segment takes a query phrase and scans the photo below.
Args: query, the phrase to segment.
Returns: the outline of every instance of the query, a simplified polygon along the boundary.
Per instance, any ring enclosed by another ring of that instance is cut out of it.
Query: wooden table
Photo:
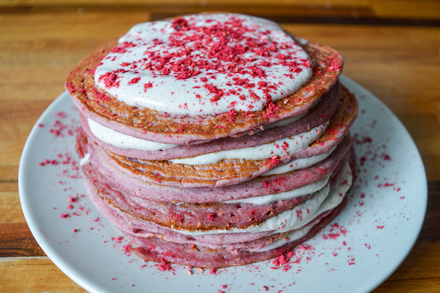
[[[27,226],[20,207],[17,183],[18,166],[23,146],[32,126],[44,110],[63,90],[64,79],[75,64],[100,43],[123,33],[136,23],[181,14],[203,11],[229,11],[258,15],[276,20],[288,30],[300,36],[335,47],[346,57],[344,74],[361,84],[387,104],[409,130],[421,153],[426,167],[429,184],[429,205],[424,226],[414,249],[396,272],[375,291],[378,292],[440,292],[440,229],[438,229],[440,212],[440,2],[432,1],[365,0],[343,1],[294,1],[275,4],[268,0],[235,0],[195,1],[163,0],[159,5],[152,1],[131,0],[126,6],[123,1],[92,1],[85,3],[77,0],[55,1],[30,0],[26,1],[3,1],[0,5],[0,260],[0,292],[84,292],[81,288],[68,278],[47,258],[34,239]]]

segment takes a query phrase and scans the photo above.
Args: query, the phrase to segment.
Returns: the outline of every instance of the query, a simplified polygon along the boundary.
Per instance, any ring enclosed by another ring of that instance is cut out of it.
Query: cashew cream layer
[[[258,252],[262,252],[267,251],[278,248],[286,244],[287,243],[295,241],[302,238],[307,235],[307,234],[313,227],[313,225],[309,225],[297,230],[290,233],[285,237],[276,241],[269,245],[261,249],[255,250],[252,251]]]
[[[291,199],[305,195],[311,194],[316,192],[320,190],[330,183],[328,183],[330,176],[330,174],[320,180],[312,183],[290,191],[256,197],[252,197],[243,199],[225,201],[222,203],[229,203],[227,204],[238,203],[246,203],[258,205],[262,205],[270,203],[276,201]]]
[[[106,143],[113,146],[124,149],[133,149],[147,151],[153,151],[166,149],[173,148],[179,145],[161,143],[149,141],[130,136],[113,130],[102,125],[89,118],[88,119],[88,124],[91,131],[97,138]]]
[[[234,150],[221,151],[197,156],[189,158],[177,159],[169,160],[176,164],[199,165],[204,165],[216,163],[222,160],[229,159],[261,160],[270,158],[274,156],[282,156],[295,153],[305,148],[318,138],[325,130],[330,123],[328,121],[306,132],[262,145]],[[177,146],[172,144],[166,144],[148,141],[123,134],[103,126],[88,118],[89,128],[95,136],[102,141],[113,146],[123,148],[150,151],[171,148]],[[290,165],[284,168],[293,170],[296,168],[313,165],[317,162],[317,158],[313,157],[297,160],[299,165],[290,167]],[[322,160],[325,159],[325,156],[315,156]]]
[[[275,101],[293,94],[309,81],[312,75],[310,58],[300,46],[274,22],[255,17],[232,14],[201,14],[185,16],[179,24],[168,21],[160,21],[138,24],[119,40],[119,45],[107,55],[96,69],[94,77],[97,87],[129,105],[141,106],[160,111],[175,114],[189,114],[194,115],[224,113],[232,109],[246,111],[255,111],[263,109],[268,100]]]
[[[296,135],[258,146],[233,150],[220,151],[218,152],[201,155],[189,158],[177,159],[169,160],[176,164],[199,165],[204,165],[216,163],[222,160],[233,159],[258,160],[262,160],[277,156],[281,157],[288,154],[292,154],[301,150],[307,147],[321,135],[329,125],[329,121],[313,128],[309,131]]]
[[[350,167],[347,165],[344,170],[344,173],[337,186],[330,191],[329,184],[314,194],[312,198],[304,203],[292,209],[279,214],[267,220],[259,225],[251,226],[244,229],[236,228],[228,230],[194,231],[171,229],[180,233],[193,236],[215,234],[240,233],[254,233],[268,231],[272,231],[272,234],[285,232],[303,227],[309,223],[319,215],[336,207],[341,203],[345,195],[351,186],[352,182],[352,175]]]

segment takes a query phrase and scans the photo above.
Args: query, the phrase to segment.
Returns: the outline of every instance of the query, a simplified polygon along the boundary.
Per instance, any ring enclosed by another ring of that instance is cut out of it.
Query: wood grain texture
[[[208,1],[192,0],[164,0],[159,2],[151,0],[95,0],[86,2],[74,0],[19,0],[0,2],[0,258],[0,292],[85,292],[68,278],[46,257],[30,233],[19,205],[18,186],[18,166],[24,143],[34,123],[44,110],[63,90],[64,79],[75,64],[100,43],[121,34],[137,23],[168,16],[207,10],[219,10],[255,14],[281,21],[284,28],[300,36],[332,46],[342,52],[346,60],[344,74],[358,82],[387,104],[402,122],[415,140],[425,164],[429,182],[429,201],[426,219],[417,243],[408,257],[391,277],[374,292],[440,292],[440,230],[438,226],[440,222],[440,86],[438,80],[440,69],[440,1],[378,0],[347,0],[279,1],[275,4],[267,0]]]
[[[0,225],[0,257],[9,257],[32,256],[44,256],[45,254],[38,245],[32,235],[26,223],[4,223]]]
[[[19,199],[18,192],[16,189],[17,183],[15,182],[9,182],[5,183],[0,183],[0,188],[3,190],[0,194],[0,215],[2,215],[0,219],[0,225],[4,224],[19,223],[25,224],[25,219],[22,212]],[[0,240],[2,238],[3,228],[0,231]],[[6,190],[12,190],[10,191],[4,191]]]
[[[77,293],[82,292],[87,292],[69,278],[61,271],[46,257],[33,257],[31,258],[20,257],[16,258],[6,258],[0,259],[0,292],[15,292],[19,293],[40,292],[64,292],[68,293],[73,292]]]
[[[0,14],[30,14],[53,13],[78,13],[111,12],[126,13],[139,12],[150,13],[152,21],[181,14],[194,13],[205,11],[222,11],[235,12],[259,16],[271,19],[278,22],[298,23],[354,24],[383,25],[440,26],[440,22],[438,18],[440,7],[440,2],[430,0],[418,1],[418,5],[414,5],[414,1],[409,0],[365,1],[360,0],[346,1],[313,1],[285,0],[276,2],[264,0],[241,0],[237,1],[219,0],[196,0],[184,1],[180,0],[150,1],[137,0],[127,1],[117,1],[107,0],[83,2],[75,0],[71,1],[3,1],[0,5]]]

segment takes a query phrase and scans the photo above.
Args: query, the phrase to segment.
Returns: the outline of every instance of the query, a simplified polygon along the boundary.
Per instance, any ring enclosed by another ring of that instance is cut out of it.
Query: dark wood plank
[[[0,183],[5,182],[13,182],[17,183],[18,179],[18,165],[7,165],[3,166],[0,166]],[[0,191],[5,191],[4,189],[0,187]]]
[[[432,182],[428,182],[428,204],[427,211],[423,227],[419,236],[419,241],[440,241],[440,231],[439,227],[440,219],[440,181],[434,181]]]
[[[73,281],[51,262],[51,260],[46,257],[28,258],[30,257],[17,257],[15,258],[8,258],[0,260],[0,292],[26,293],[57,292],[65,292],[74,293],[87,292]]]
[[[32,235],[26,223],[2,223],[0,226],[0,257],[9,257],[32,256],[45,256],[44,252],[43,252]]]
[[[5,193],[18,193],[18,183],[16,179],[14,180],[3,180],[0,176],[0,194]],[[3,168],[1,167],[0,167],[1,170]]]
[[[415,244],[413,249],[397,270],[389,277],[387,281],[406,280],[413,279],[415,280],[435,278],[440,278],[440,266],[437,265],[437,261],[440,257],[440,241],[432,241],[430,242],[418,242]]]
[[[373,291],[375,293],[397,292],[402,293],[425,292],[423,293],[439,293],[438,288],[440,288],[440,278],[436,277],[434,278],[411,279],[405,280],[393,280],[387,281],[380,286],[380,287]],[[423,288],[423,290],[420,289]]]
[[[158,20],[179,15],[192,13],[224,11],[254,15],[270,19],[280,23],[305,24],[311,23],[315,24],[374,25],[403,26],[415,26],[440,27],[440,14],[438,18],[420,18],[416,17],[412,18],[404,17],[399,18],[389,17],[380,17],[375,14],[371,7],[362,4],[344,5],[329,5],[316,3],[286,4],[273,4],[265,3],[258,5],[251,5],[239,2],[234,4],[228,3],[213,4],[209,3],[196,5],[192,4],[153,4],[149,3],[141,4],[137,3],[131,4],[108,3],[96,4],[57,4],[53,5],[37,4],[0,5],[0,14],[57,13],[75,13],[116,12],[125,13],[146,11],[144,13],[151,13],[151,20]]]
[[[69,3],[53,4],[49,5],[36,3],[32,4],[0,5],[0,14],[48,13],[56,13],[113,12],[125,13],[145,11],[151,13],[166,14],[168,13],[173,15],[191,13],[196,13],[206,11],[224,11],[254,14],[254,15],[264,13],[272,15],[297,16],[329,16],[333,17],[337,16],[342,17],[373,17],[374,14],[370,7],[362,4],[342,5],[329,5],[317,3],[272,3],[268,2],[257,5],[249,5],[249,3],[239,1],[232,3],[226,1],[222,3],[206,3],[202,4],[186,3],[129,3],[125,4],[117,3],[109,3],[91,4],[83,3],[73,4]]]

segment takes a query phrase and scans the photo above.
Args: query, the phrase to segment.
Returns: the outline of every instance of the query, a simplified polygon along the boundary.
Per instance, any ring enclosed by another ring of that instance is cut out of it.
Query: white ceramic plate
[[[80,197],[85,194],[82,178],[76,178],[77,157],[74,150],[75,136],[68,134],[79,126],[78,112],[73,105],[68,94],[64,93],[52,103],[39,119],[30,134],[24,149],[19,170],[19,188],[22,207],[28,224],[36,240],[52,261],[72,279],[87,290],[94,292],[216,292],[220,291],[231,292],[289,292],[295,290],[299,292],[368,292],[381,284],[403,261],[415,243],[423,222],[427,203],[427,182],[423,164],[413,140],[397,118],[373,95],[351,80],[343,77],[342,81],[357,96],[360,108],[359,116],[352,129],[352,133],[356,139],[355,147],[360,168],[359,176],[349,194],[348,204],[341,214],[332,221],[339,225],[328,226],[312,239],[307,242],[309,249],[296,249],[296,257],[291,260],[291,270],[276,269],[271,260],[252,265],[218,270],[216,275],[210,274],[209,270],[200,271],[196,268],[174,265],[174,272],[160,271],[154,263],[145,263],[133,255],[124,254],[125,238],[118,242],[117,237],[123,235],[96,210],[87,197]],[[57,165],[48,164],[39,166],[45,159],[58,161]],[[66,213],[70,214],[67,219],[60,216]],[[71,203],[70,196],[79,198]]]

